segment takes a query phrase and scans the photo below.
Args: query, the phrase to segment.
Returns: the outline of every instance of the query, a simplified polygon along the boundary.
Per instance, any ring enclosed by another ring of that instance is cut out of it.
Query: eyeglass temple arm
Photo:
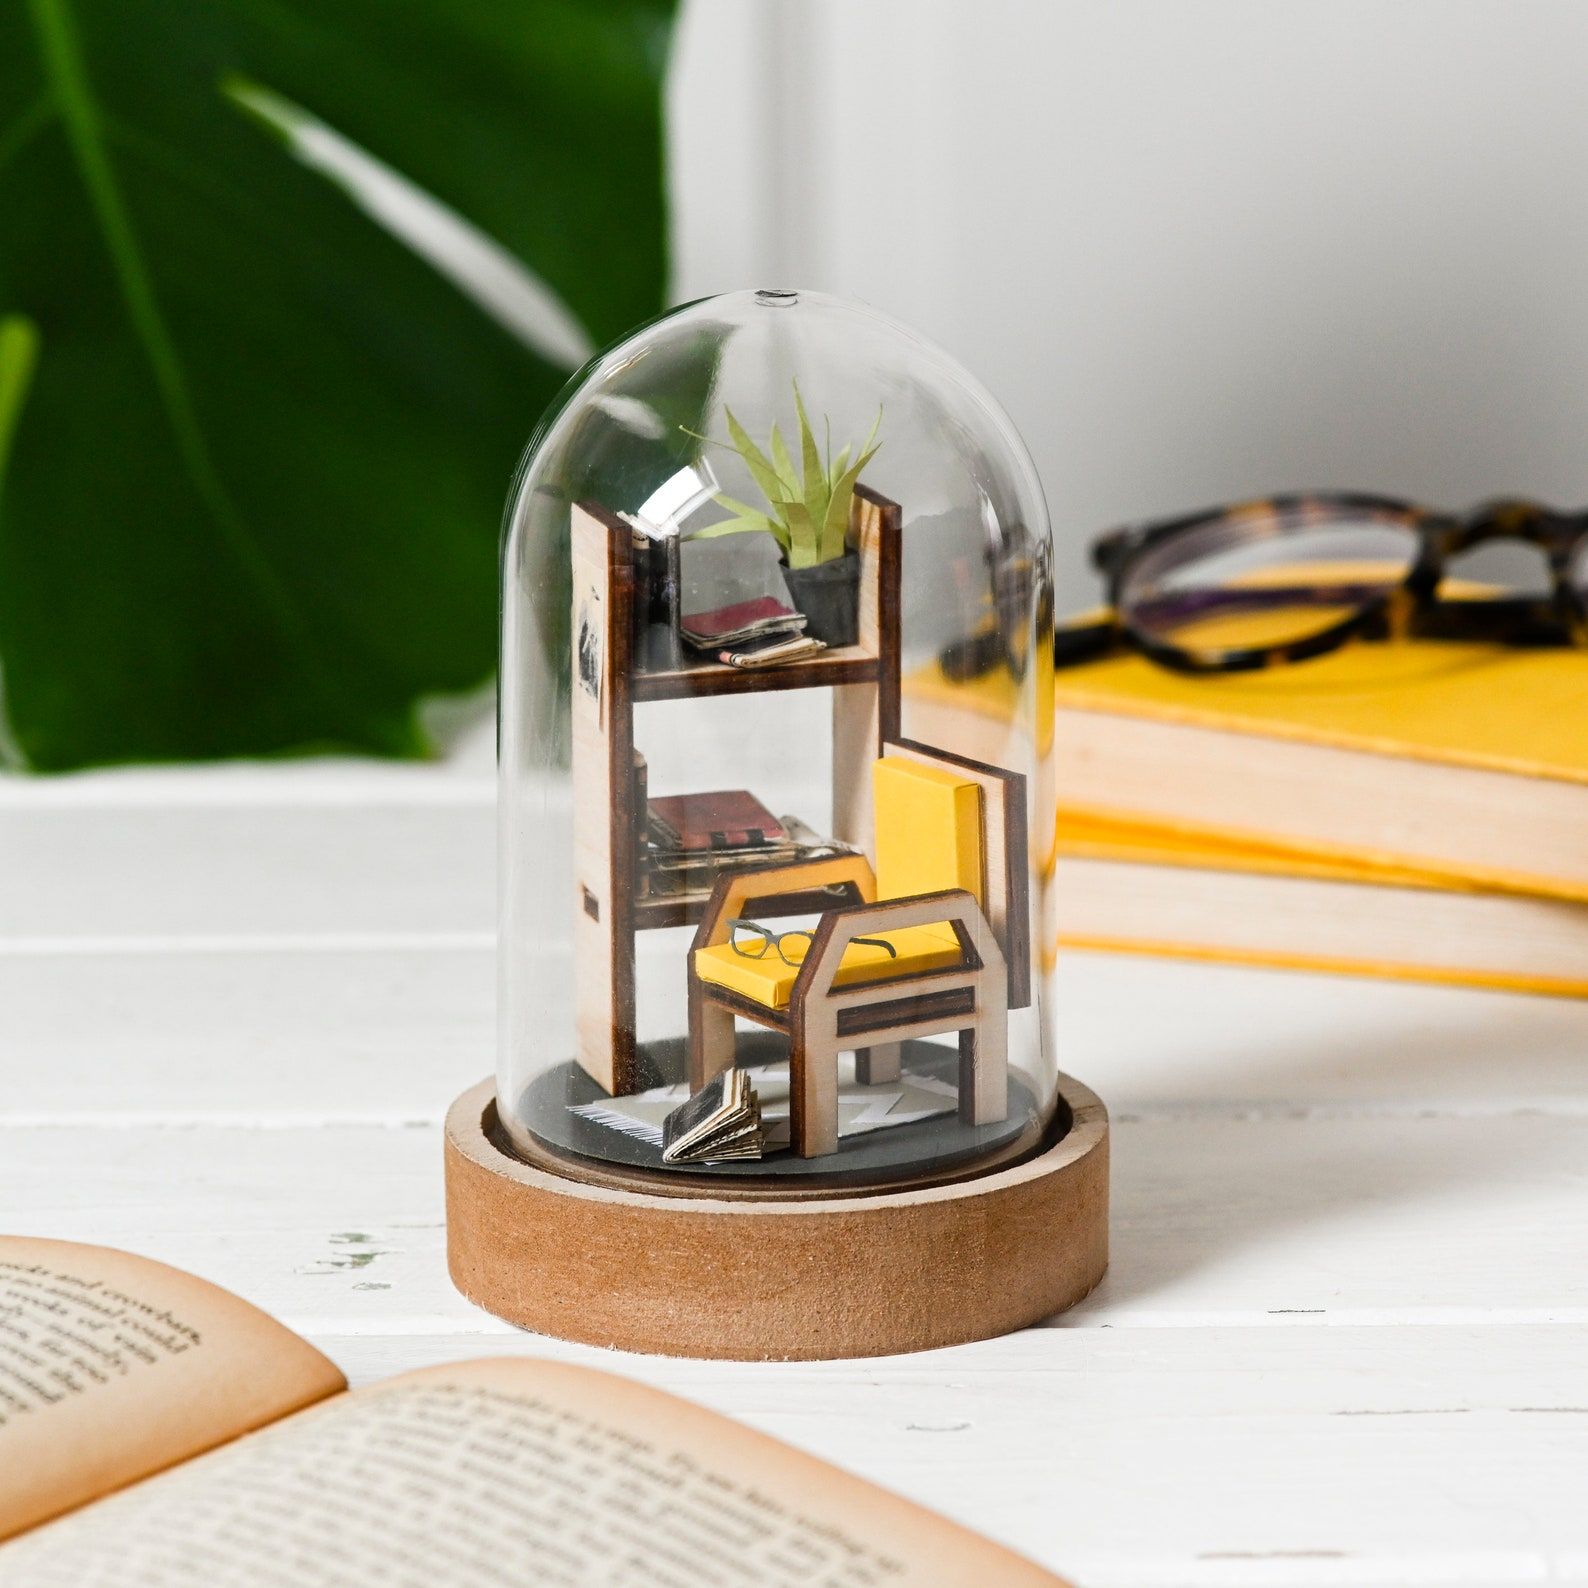
[[[1514,646],[1553,646],[1571,642],[1577,626],[1553,597],[1504,597],[1498,598],[1433,600],[1413,612],[1408,631],[1417,638],[1482,643],[1498,643]]]
[[[1089,547],[1089,559],[1095,571],[1107,577],[1113,574],[1122,560],[1133,551],[1157,529],[1160,523],[1169,523],[1171,519],[1139,524],[1120,525],[1095,535]]]
[[[1054,632],[1053,649],[1055,666],[1072,666],[1100,659],[1123,649],[1122,635],[1116,618],[1110,613],[1103,617],[1057,626]]]
[[[862,936],[857,936],[850,940],[851,944],[860,944],[880,948],[886,951],[890,959],[897,959],[897,948],[885,938]]]

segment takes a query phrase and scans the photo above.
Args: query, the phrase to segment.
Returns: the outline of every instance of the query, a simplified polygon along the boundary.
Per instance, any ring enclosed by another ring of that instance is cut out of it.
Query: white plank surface
[[[683,1363],[496,1336],[466,1342],[471,1355],[534,1353],[613,1367],[714,1407],[888,1485],[1094,1584],[1461,1583],[1563,1580],[1583,1569],[1588,1528],[1552,1529],[1548,1522],[1580,1511],[1581,1475],[1588,1462],[1588,1334],[1580,1327],[1246,1330],[1034,1331],[1006,1341],[878,1363],[770,1366]],[[324,1336],[316,1340],[362,1382],[458,1354],[456,1336]]]
[[[359,1380],[472,1353],[528,1351],[603,1360],[807,1446],[1096,1584],[1489,1584],[1588,1579],[1588,1004],[1071,955],[1060,968],[1062,1063],[1102,1093],[1116,1119],[1112,1272],[1094,1298],[1050,1328],[909,1360],[766,1367],[607,1356],[517,1334],[463,1302],[445,1278],[438,1119],[448,1099],[492,1066],[492,824],[488,783],[431,769],[326,767],[141,774],[0,787],[0,1223],[11,1230],[125,1244],[228,1284],[314,1336]]]
[[[1114,1135],[1112,1266],[1100,1289],[1062,1322],[1064,1326],[1383,1323],[1495,1319],[1588,1321],[1587,1120],[1533,1115],[1124,1121]],[[453,1292],[444,1270],[439,1128],[433,1124],[250,1127],[218,1123],[94,1130],[92,1156],[67,1183],[52,1175],[82,1137],[71,1125],[10,1129],[0,1167],[0,1202],[15,1232],[125,1244],[236,1289],[296,1327],[350,1327],[370,1318],[369,1286],[389,1284],[407,1319],[443,1316],[486,1326]]]
[[[0,1118],[184,1119],[233,1111],[250,1120],[433,1120],[439,1103],[494,1067],[494,952],[487,931],[454,934],[194,938],[61,943],[22,952],[0,937]],[[1321,1113],[1581,1113],[1588,1107],[1588,1003],[1160,963],[1078,953],[1064,956],[1058,979],[1062,1064],[1104,1093],[1116,1121],[1136,1117]]]
[[[17,940],[19,952],[121,938],[150,939],[412,933],[435,934],[490,930],[495,915],[490,811],[471,805],[224,805],[193,807],[115,806],[20,807],[2,811],[7,877],[0,899],[0,935]]]

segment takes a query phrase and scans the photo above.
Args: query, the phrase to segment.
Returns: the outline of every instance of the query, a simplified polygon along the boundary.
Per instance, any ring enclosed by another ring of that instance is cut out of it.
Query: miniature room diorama
[[[663,1195],[822,1195],[825,1188],[928,1182],[1015,1160],[1062,1130],[1046,927],[1053,846],[1049,527],[1030,459],[1001,410],[949,356],[874,311],[817,294],[744,291],[674,310],[593,362],[542,425],[515,486],[504,549],[501,709],[502,1019],[496,1107],[507,1150],[587,1179],[650,1180]]]

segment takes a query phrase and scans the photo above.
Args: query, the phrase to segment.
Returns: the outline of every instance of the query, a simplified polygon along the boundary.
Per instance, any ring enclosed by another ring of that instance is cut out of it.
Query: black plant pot
[[[858,638],[858,596],[859,556],[851,550],[841,557],[800,569],[786,568],[784,572],[794,606],[807,617],[807,633],[833,647],[854,645]]]

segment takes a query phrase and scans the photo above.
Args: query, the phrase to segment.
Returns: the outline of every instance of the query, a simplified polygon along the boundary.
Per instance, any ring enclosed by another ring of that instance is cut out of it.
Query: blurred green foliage
[[[109,763],[345,749],[389,755],[428,754],[418,702],[485,683],[494,667],[498,519],[514,460],[580,353],[658,311],[666,287],[661,94],[674,0],[9,0],[0,7],[0,760],[49,771]]]

